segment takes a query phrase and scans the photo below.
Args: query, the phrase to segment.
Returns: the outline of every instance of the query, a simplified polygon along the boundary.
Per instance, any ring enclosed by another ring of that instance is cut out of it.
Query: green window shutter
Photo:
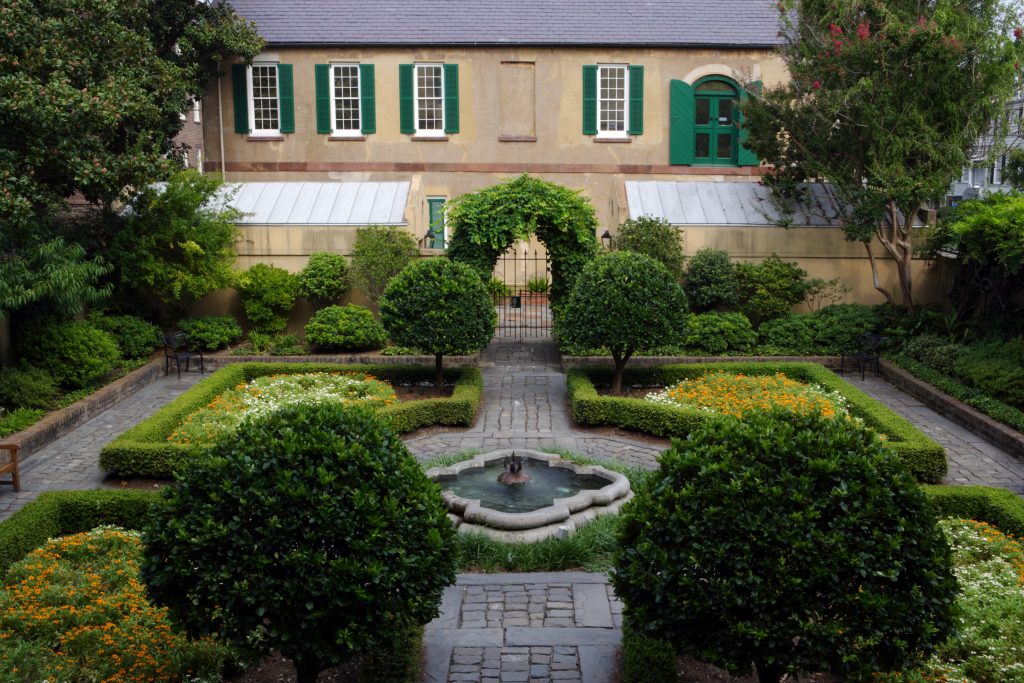
[[[415,129],[413,95],[414,66],[411,64],[401,64],[399,67],[399,82],[400,122],[400,131],[404,134],[415,134]]]
[[[458,64],[445,64],[443,68],[444,78],[444,131],[446,133],[459,133],[459,91]]]
[[[330,64],[316,64],[314,68],[316,117],[318,134],[332,134],[333,127],[330,117],[331,108],[330,103],[331,85]]]
[[[694,161],[694,139],[695,99],[693,87],[683,81],[673,79],[670,83],[670,108],[669,163],[673,165],[692,165]]]
[[[739,166],[760,166],[760,160],[756,154],[745,147],[745,142],[747,138],[748,132],[745,128],[741,113],[739,121],[740,125],[739,137],[738,162]],[[760,95],[762,87],[761,81],[755,81],[751,83],[750,91]],[[748,91],[741,89],[740,94],[741,108],[748,98]]]
[[[644,66],[629,66],[629,82],[630,86],[629,101],[629,128],[628,133],[631,135],[639,135],[643,134],[643,82]]]
[[[359,68],[360,78],[361,120],[361,133],[366,134],[376,134],[375,93],[375,70],[373,64],[360,64]]]
[[[597,65],[583,65],[583,92],[582,113],[583,123],[582,127],[584,135],[597,135]]]
[[[250,133],[248,113],[248,101],[247,68],[245,64],[232,64],[232,80],[234,109],[235,131],[237,133],[246,134]]]
[[[280,118],[280,133],[295,133],[294,114],[293,77],[293,68],[291,64],[278,64],[278,83]]]
[[[446,200],[443,198],[428,198],[428,217],[432,238],[428,245],[428,248],[437,249],[445,249],[444,218],[444,205]]]

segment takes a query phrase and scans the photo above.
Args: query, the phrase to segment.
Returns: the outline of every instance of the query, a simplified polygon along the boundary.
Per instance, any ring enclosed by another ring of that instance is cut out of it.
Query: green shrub
[[[684,263],[685,259],[681,239],[681,231],[674,227],[665,219],[645,215],[635,219],[628,219],[619,225],[618,232],[612,239],[612,249],[618,251],[630,251],[643,254],[661,263],[677,281],[682,280],[684,273]]]
[[[756,325],[768,320],[779,317],[789,312],[792,307],[804,301],[808,291],[807,273],[794,262],[784,262],[775,255],[758,264],[744,262],[736,265],[736,272],[739,309]]]
[[[637,633],[633,629],[624,627],[622,633],[622,651],[623,683],[670,683],[678,679],[678,657],[670,644],[664,641]]]
[[[38,422],[45,414],[44,410],[36,408],[17,408],[11,411],[6,412],[0,408],[0,439],[23,430]]]
[[[28,366],[0,368],[0,408],[29,408],[48,409],[54,406],[57,396],[57,389],[52,374],[40,368]]]
[[[757,330],[759,341],[759,351],[766,355],[816,355],[818,348],[818,341],[822,333],[821,326],[822,318],[812,314],[787,314],[763,323]]]
[[[549,291],[550,283],[546,276],[529,277],[527,284],[526,291],[530,293],[539,294],[545,294]]]
[[[1005,533],[1013,535],[1019,538],[1024,537],[1024,500],[1018,495],[1006,489],[981,486],[947,485],[927,485],[922,487],[937,514],[942,517],[953,517],[987,522],[997,527]]]
[[[727,251],[709,248],[699,249],[690,259],[686,274],[685,292],[692,308],[696,311],[703,311],[719,306],[731,306],[737,304],[739,292],[735,265],[731,261]]]
[[[387,341],[387,335],[382,324],[377,320],[369,309],[350,304],[346,306],[330,306],[315,313],[305,328],[306,341],[321,350],[330,351],[358,351],[381,348]]]
[[[598,257],[586,265],[577,279],[557,327],[558,338],[570,345],[606,348],[611,352],[616,367],[611,386],[614,393],[620,393],[622,376],[627,361],[635,352],[675,342],[685,331],[687,303],[683,290],[662,264],[646,256],[633,252],[611,252]]]
[[[909,339],[902,347],[902,353],[931,368],[944,374],[952,375],[956,365],[965,350],[958,344],[950,343],[947,338],[929,334],[924,334]]]
[[[641,634],[671,642],[676,651],[700,653],[700,657],[735,674],[748,672],[753,661],[761,681],[777,681],[786,673],[828,671],[858,676],[907,668],[929,653],[953,631],[957,584],[951,570],[949,551],[926,498],[909,473],[874,432],[841,419],[775,412],[712,420],[661,455],[658,473],[623,512],[623,528],[613,581],[630,627]]]
[[[830,371],[815,363],[798,363],[724,362],[715,363],[664,365],[632,369],[624,375],[627,383],[640,386],[670,386],[684,379],[699,377],[709,372],[723,371],[754,376],[780,372],[797,381],[816,384],[827,390],[841,393],[851,414],[864,420],[866,424],[888,438],[890,445],[920,482],[939,483],[948,471],[944,449],[903,418]],[[609,386],[613,369],[606,367],[583,367],[570,369],[566,378],[571,415],[578,424],[594,426],[615,426],[660,436],[685,437],[692,431],[714,416],[701,410],[659,404],[635,398],[598,395],[596,385]]]
[[[369,226],[358,228],[353,249],[350,273],[351,280],[355,287],[364,293],[371,303],[376,306],[391,279],[419,256],[419,250],[415,240],[404,228],[392,226]]]
[[[117,344],[110,335],[85,322],[51,322],[35,325],[26,330],[19,343],[18,354],[22,360],[35,367],[47,367],[61,387],[72,389],[86,388],[101,380],[113,370],[121,357]]]
[[[492,276],[487,283],[487,289],[492,299],[507,297],[514,294],[514,290],[502,280]]]
[[[471,353],[484,347],[491,341],[497,322],[497,314],[484,284],[473,268],[463,263],[444,258],[435,258],[412,263],[389,283],[380,301],[381,319],[392,341],[399,345],[421,349],[435,356],[435,381],[438,386],[443,382],[442,357],[446,355]]]
[[[802,314],[787,314],[763,323],[757,330],[763,353],[785,355],[838,355],[855,347],[860,336],[876,330],[878,322],[872,308],[854,304],[836,304],[812,313]]]
[[[1024,407],[1024,359],[1018,344],[997,342],[968,346],[954,364],[954,375],[992,397],[1017,408]]]
[[[738,313],[711,313],[689,315],[683,346],[715,355],[731,352],[749,352],[757,340],[757,334],[746,317]]]
[[[95,327],[110,334],[118,346],[124,358],[135,359],[149,358],[153,351],[162,346],[162,336],[158,327],[136,316],[126,315],[110,316],[99,313],[92,313],[88,318],[88,322]]]
[[[155,510],[145,534],[146,558],[142,571],[154,600],[167,605],[193,635],[218,635],[241,649],[262,653],[276,650],[295,661],[300,683],[313,682],[321,670],[403,637],[409,628],[434,618],[444,587],[455,581],[454,531],[434,483],[430,482],[397,435],[366,407],[323,404],[297,404],[243,423],[236,433],[212,446],[210,457],[194,461]],[[259,627],[263,637],[253,643],[252,632]]]
[[[179,329],[185,334],[191,348],[195,350],[212,351],[223,349],[242,338],[242,331],[236,320],[231,316],[224,316],[207,316],[182,320],[178,324]]]
[[[275,333],[283,331],[298,293],[298,283],[296,277],[284,269],[262,263],[258,263],[237,275],[237,285],[242,298],[243,307],[251,327],[261,332]]]
[[[343,255],[327,252],[316,252],[310,255],[307,265],[298,275],[298,294],[320,305],[330,304],[339,301],[350,289],[348,261]]]

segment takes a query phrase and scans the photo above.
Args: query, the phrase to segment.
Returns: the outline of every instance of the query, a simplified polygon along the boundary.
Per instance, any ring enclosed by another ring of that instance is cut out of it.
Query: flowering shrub
[[[693,407],[706,411],[739,417],[754,411],[766,411],[774,407],[785,408],[801,414],[817,413],[825,417],[848,414],[845,398],[837,392],[829,391],[817,385],[805,384],[789,378],[782,374],[755,376],[719,372],[692,379],[684,380],[662,391],[648,394],[645,399],[655,403]]]
[[[957,519],[950,519],[939,522],[952,550],[953,569],[961,590],[957,603],[959,610],[956,636],[939,647],[934,655],[918,670],[906,674],[877,677],[885,683],[939,681],[971,681],[975,683],[1007,683],[1024,681],[1024,630],[1021,625],[1024,614],[1024,546],[1017,540],[1000,532],[987,523]]]
[[[220,435],[234,431],[244,419],[274,412],[284,406],[299,403],[339,402],[343,404],[357,402],[379,407],[390,405],[396,402],[397,398],[391,385],[368,374],[355,372],[343,373],[316,372],[258,377],[247,383],[242,383],[218,396],[207,405],[188,416],[177,429],[167,437],[168,441],[184,444],[213,442]]]
[[[157,609],[149,601],[139,575],[142,548],[138,533],[111,527],[100,527],[92,531],[51,540],[10,568],[4,591],[0,591],[0,681],[124,681],[217,679],[229,652],[211,640],[189,641],[172,622],[165,608]]]

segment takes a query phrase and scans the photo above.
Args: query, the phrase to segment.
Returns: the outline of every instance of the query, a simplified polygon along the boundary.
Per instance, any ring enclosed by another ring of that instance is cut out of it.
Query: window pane
[[[696,125],[708,125],[710,122],[710,100],[703,98],[697,98],[696,103]]]
[[[443,130],[443,100],[442,69],[441,65],[417,65],[417,130]]]
[[[727,99],[720,99],[718,102],[718,123],[721,125],[730,125],[733,123],[734,111],[734,101]]]
[[[710,158],[710,134],[706,133],[699,133],[696,135],[695,156],[698,158]]]
[[[732,157],[732,150],[733,134],[718,134],[717,139],[717,158],[724,159],[728,159]]]
[[[599,70],[599,131],[614,132],[622,132],[626,130],[626,68],[622,66],[601,66]]]
[[[737,91],[730,85],[721,81],[708,81],[696,87],[697,92],[735,93]]]
[[[254,130],[275,131],[279,129],[277,89],[277,65],[253,65],[252,70],[252,101],[254,118],[253,120]]]
[[[357,65],[337,65],[333,66],[334,81],[335,129],[339,131],[360,131],[359,69]]]

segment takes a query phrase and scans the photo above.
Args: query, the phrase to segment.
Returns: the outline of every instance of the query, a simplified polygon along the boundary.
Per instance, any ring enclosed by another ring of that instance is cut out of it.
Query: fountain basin
[[[508,449],[481,454],[448,467],[432,468],[425,474],[442,486],[442,499],[454,524],[461,533],[477,532],[505,542],[522,542],[569,535],[584,523],[602,515],[617,512],[632,496],[628,479],[620,474],[599,466],[577,464],[554,455],[526,449],[516,449],[514,453],[524,459],[524,471],[531,474],[532,480],[525,484],[499,484],[496,480],[502,470],[502,460],[514,452]]]

